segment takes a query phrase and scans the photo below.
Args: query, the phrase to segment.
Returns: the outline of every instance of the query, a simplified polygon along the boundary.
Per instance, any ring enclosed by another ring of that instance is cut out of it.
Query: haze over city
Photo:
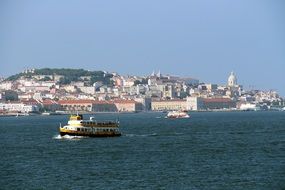
[[[204,82],[225,83],[230,72],[234,71],[237,75],[239,84],[250,86],[261,89],[275,89],[284,97],[285,93],[283,76],[285,67],[285,2],[281,0],[274,1],[256,0],[227,1],[223,0],[215,1],[208,0],[202,1],[133,1],[129,0],[121,1],[89,1],[0,1],[0,64],[1,68],[0,75],[5,77],[20,72],[25,68],[82,68],[92,70],[105,70],[111,72],[115,71],[121,74],[140,75],[150,74],[154,70],[159,70],[163,73],[197,78]]]

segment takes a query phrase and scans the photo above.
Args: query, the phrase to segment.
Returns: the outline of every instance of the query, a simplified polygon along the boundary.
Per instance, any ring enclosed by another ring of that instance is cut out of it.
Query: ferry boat
[[[190,117],[186,111],[170,111],[172,112],[168,112],[167,116],[164,118],[189,118]]]
[[[71,115],[67,125],[59,127],[59,131],[61,136],[67,135],[74,136],[78,136],[99,137],[108,137],[121,136],[121,134],[119,130],[119,121],[114,122],[114,121],[97,122],[92,116],[89,120],[83,120],[83,115],[77,115],[79,114],[75,115]]]

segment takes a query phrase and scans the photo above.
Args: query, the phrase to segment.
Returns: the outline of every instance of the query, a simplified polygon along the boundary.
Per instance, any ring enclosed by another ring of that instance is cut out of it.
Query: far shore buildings
[[[77,111],[98,112],[131,112],[142,111],[142,104],[137,102],[133,100],[124,100],[106,101],[86,100],[59,100],[58,102],[61,106],[62,110],[66,111],[70,111],[72,112]]]
[[[187,99],[183,100],[179,99],[173,100],[157,100],[153,101],[151,107],[153,111],[159,111],[180,110],[195,111],[208,110],[225,109],[229,109],[236,108],[236,104],[235,101],[234,101],[229,98],[209,98],[191,97],[187,97]]]
[[[249,103],[257,106],[268,107],[285,107],[284,99],[279,96],[277,92],[273,91],[250,90],[246,91],[238,82],[235,74],[231,72],[226,83],[221,85],[208,83],[200,83],[197,79],[163,75],[159,71],[156,75],[153,71],[152,75],[142,77],[138,76],[121,76],[116,73],[112,74],[111,84],[98,81],[92,84],[91,81],[92,76],[83,76],[77,81],[72,81],[66,84],[59,82],[65,76],[59,75],[33,75],[27,78],[23,76],[17,80],[11,81],[2,80],[0,83],[0,112],[34,112],[55,111],[59,110],[69,112],[127,112],[150,111],[159,111],[180,110],[199,111],[232,109],[240,109],[241,105]],[[30,69],[23,72],[33,74],[36,70]]]
[[[11,103],[0,103],[0,113],[10,112],[11,113],[23,113],[38,112],[39,110],[39,106],[37,105],[31,104],[27,104],[20,102],[13,102]]]
[[[186,100],[175,99],[173,100],[160,100],[152,101],[151,108],[153,111],[157,111],[172,110],[187,110]]]

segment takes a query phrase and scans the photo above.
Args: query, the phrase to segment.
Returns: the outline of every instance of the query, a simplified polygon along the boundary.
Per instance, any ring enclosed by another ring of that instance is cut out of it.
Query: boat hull
[[[63,136],[67,135],[72,136],[78,136],[93,137],[114,137],[121,136],[121,134],[115,134],[117,133],[109,134],[104,133],[106,134],[101,133],[103,134],[85,133],[69,132],[60,132],[60,135]]]
[[[190,118],[190,116],[181,116],[183,117],[175,116],[167,116],[164,118],[173,119],[181,119],[185,118],[183,119]]]

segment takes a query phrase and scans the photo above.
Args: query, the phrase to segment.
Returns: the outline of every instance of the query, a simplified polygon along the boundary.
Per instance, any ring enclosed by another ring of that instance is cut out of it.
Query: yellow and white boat
[[[79,136],[100,137],[108,137],[121,136],[121,134],[119,130],[119,123],[118,121],[114,122],[115,121],[98,122],[92,117],[91,116],[89,120],[83,120],[83,116],[78,114],[76,115],[71,115],[67,125],[64,126],[60,126],[59,131],[61,136],[67,135],[72,136]]]

